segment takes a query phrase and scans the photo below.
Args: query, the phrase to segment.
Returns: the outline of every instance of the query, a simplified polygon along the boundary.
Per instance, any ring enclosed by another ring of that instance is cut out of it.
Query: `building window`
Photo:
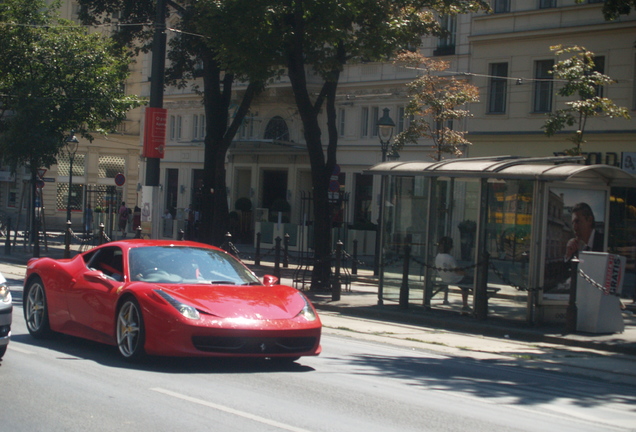
[[[240,129],[240,138],[252,138],[254,135],[254,126],[255,120],[259,113],[248,113],[243,120]]]
[[[17,185],[14,181],[8,184],[8,186],[7,207],[14,208],[16,208],[18,199],[17,200],[18,194],[18,190]]]
[[[166,182],[165,193],[165,209],[169,210],[174,218],[175,214],[173,214],[177,207],[177,203],[179,187],[178,183],[179,177],[179,170],[174,168],[166,169],[166,177],[165,184]]]
[[[510,0],[494,0],[493,3],[493,11],[496,13],[503,13],[510,12]]]
[[[633,92],[632,99],[633,97],[632,104],[632,108],[636,110],[636,66],[632,69],[634,70],[633,74],[632,87],[633,85],[632,94]],[[636,56],[635,54],[634,61],[635,66],[636,64]]]
[[[397,133],[401,133],[402,132],[406,129],[405,120],[405,109],[403,106],[399,106],[397,110],[397,123],[396,125]]]
[[[58,176],[69,177],[70,161],[69,154],[63,151],[57,156],[57,172]],[[85,154],[75,154],[73,160],[73,177],[84,176],[85,172]]]
[[[372,110],[372,116],[371,121],[373,122],[372,125],[372,137],[377,137],[379,131],[377,123],[380,117],[379,112],[379,107],[373,107]]]
[[[266,127],[264,135],[264,139],[270,139],[280,141],[284,141],[288,142],[290,140],[289,131],[286,123],[284,119],[279,116],[274,116],[269,122]]]
[[[362,107],[361,112],[361,137],[368,137],[369,135],[369,108],[367,107]]]
[[[540,0],[539,8],[541,9],[552,8],[556,7],[556,0]]]
[[[358,227],[362,229],[372,224],[371,216],[372,208],[372,204],[373,176],[364,174],[356,173],[355,176],[354,203],[354,218],[353,216],[354,227]]]
[[[193,114],[193,140],[201,140],[205,138],[205,114]]]
[[[125,173],[125,157],[121,156],[109,156],[105,155],[103,156],[99,156],[98,163],[98,178],[104,179],[106,178],[110,178],[114,179],[118,173]],[[73,170],[75,174],[75,167]]]
[[[594,59],[594,66],[593,71],[602,74],[606,73],[605,72],[605,57],[603,56],[595,56]],[[603,97],[604,90],[603,86],[596,86],[596,96],[601,97]]]
[[[552,108],[552,103],[553,81],[551,72],[554,64],[554,60],[535,61],[535,72],[534,76],[535,80],[534,87],[533,112],[550,112]]]
[[[443,16],[440,20],[440,24],[444,35],[439,37],[437,48],[433,54],[437,56],[447,55],[451,55],[455,54],[456,32],[457,22],[455,16]]]
[[[338,112],[338,128],[340,138],[345,136],[345,110],[344,108],[340,108]]]
[[[204,139],[206,134],[206,119],[205,114],[200,114],[199,117],[199,135],[200,139]]]
[[[490,79],[489,88],[488,113],[499,114],[505,113],[506,109],[506,103],[508,67],[508,63],[494,63],[490,65]]]
[[[174,141],[175,140],[181,140],[182,124],[182,117],[179,115],[175,116],[171,114],[169,121],[169,132],[170,140]]]
[[[71,186],[71,196],[70,207],[71,211],[81,211],[83,207],[82,204],[84,200],[84,184],[80,183],[76,183],[74,178],[73,184]],[[58,182],[56,192],[56,202],[58,211],[66,211],[68,203],[69,191],[69,182]]]

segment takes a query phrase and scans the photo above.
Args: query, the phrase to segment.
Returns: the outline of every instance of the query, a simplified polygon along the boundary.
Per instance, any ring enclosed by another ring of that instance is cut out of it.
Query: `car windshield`
[[[171,246],[136,247],[130,250],[129,257],[130,280],[160,283],[216,284],[245,285],[262,285],[257,277],[236,259],[227,253],[213,249]]]

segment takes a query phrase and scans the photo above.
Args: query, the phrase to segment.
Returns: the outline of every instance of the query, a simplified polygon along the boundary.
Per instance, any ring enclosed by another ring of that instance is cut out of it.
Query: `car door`
[[[124,264],[123,250],[115,245],[99,248],[86,264],[87,269],[76,278],[76,282],[69,292],[68,299],[68,305],[71,319],[75,328],[73,333],[92,339],[109,342],[113,335],[116,297],[118,290],[124,283]]]

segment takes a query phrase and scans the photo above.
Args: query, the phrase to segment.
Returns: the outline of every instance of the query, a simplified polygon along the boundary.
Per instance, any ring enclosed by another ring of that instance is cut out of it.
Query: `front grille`
[[[316,345],[317,341],[315,337],[292,337],[270,338],[217,337],[209,336],[195,336],[191,339],[194,345],[200,351],[216,353],[251,354],[276,354],[299,353],[309,351]]]

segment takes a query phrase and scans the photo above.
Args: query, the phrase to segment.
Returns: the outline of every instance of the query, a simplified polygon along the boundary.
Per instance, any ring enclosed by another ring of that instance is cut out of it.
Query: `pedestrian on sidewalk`
[[[126,236],[126,227],[128,222],[129,212],[127,207],[126,206],[125,202],[122,202],[118,212],[119,218],[119,229],[121,232],[121,238],[125,238]]]
[[[440,238],[438,245],[438,253],[435,258],[435,267],[437,268],[438,274],[443,283],[447,285],[456,285],[465,278],[465,272],[459,268],[455,259],[450,253],[453,247],[453,241],[451,237],[445,236]],[[462,314],[467,314],[471,312],[471,309],[468,303],[469,288],[460,286],[463,306],[462,307]]]

